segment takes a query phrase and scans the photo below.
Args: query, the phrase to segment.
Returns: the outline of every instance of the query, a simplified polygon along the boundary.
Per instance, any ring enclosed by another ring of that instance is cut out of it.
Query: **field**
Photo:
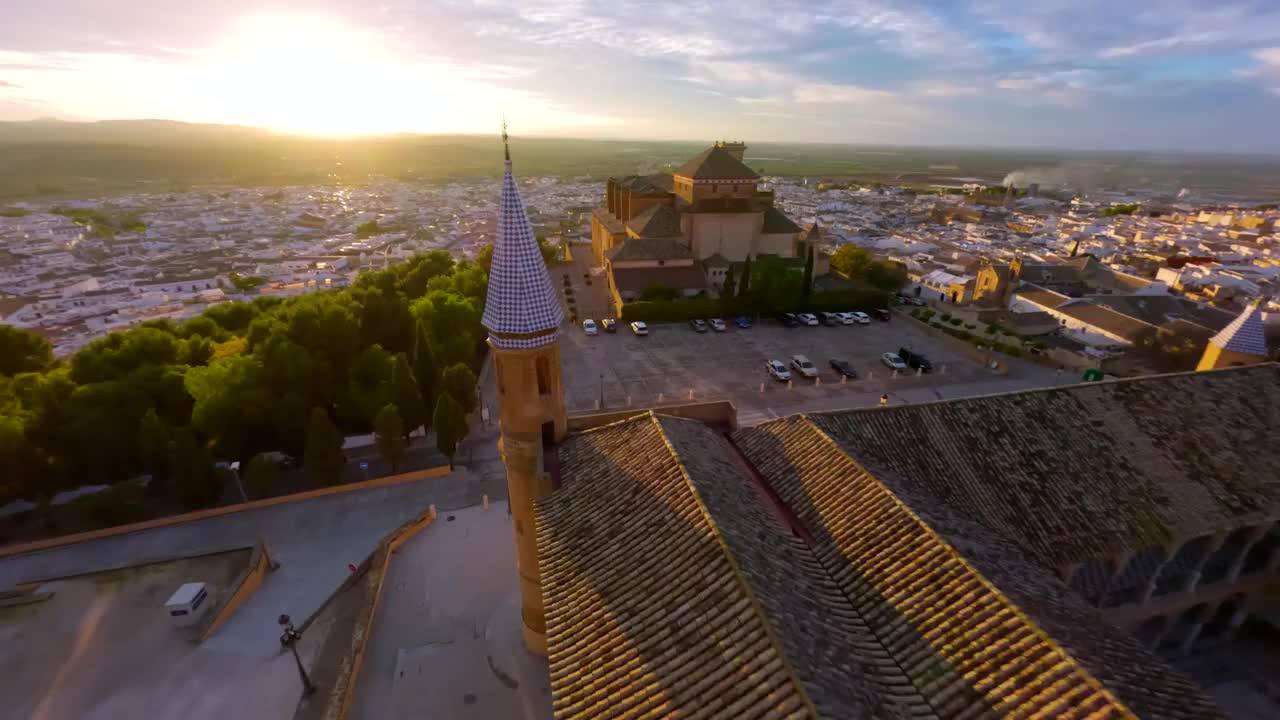
[[[501,169],[498,139],[495,135],[445,136],[410,135],[344,140],[291,137],[248,128],[183,124],[160,121],[121,121],[93,123],[33,122],[0,124],[0,200],[127,192],[173,192],[206,185],[261,185],[366,182],[371,175],[427,181],[439,179],[495,176]],[[1038,182],[1046,189],[1150,188],[1173,194],[1185,187],[1202,196],[1273,202],[1280,198],[1280,158],[1166,153],[1090,153],[1059,151],[831,145],[752,142],[746,160],[755,170],[771,175],[853,179],[869,182],[924,184],[1000,183],[1012,174],[1016,183]],[[706,147],[712,141],[655,142],[516,137],[514,150],[521,174],[594,178],[671,169]]]

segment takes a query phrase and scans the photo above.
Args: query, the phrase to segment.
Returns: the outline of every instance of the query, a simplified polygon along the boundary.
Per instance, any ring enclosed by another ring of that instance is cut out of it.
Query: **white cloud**
[[[1240,76],[1254,80],[1259,83],[1268,94],[1280,96],[1280,46],[1276,47],[1264,48],[1254,51],[1251,56],[1259,63],[1254,66],[1238,72]]]
[[[911,88],[914,93],[922,96],[943,98],[950,97],[971,96],[979,94],[982,90],[977,85],[944,81],[921,81],[913,84]]]

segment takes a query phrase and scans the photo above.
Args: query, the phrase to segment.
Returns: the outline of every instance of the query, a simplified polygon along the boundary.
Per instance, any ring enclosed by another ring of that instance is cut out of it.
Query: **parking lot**
[[[877,402],[881,393],[889,393],[891,401],[912,402],[1052,385],[1063,380],[1052,371],[1025,363],[1015,363],[1008,376],[996,376],[943,341],[920,330],[911,321],[896,314],[890,322],[874,321],[870,324],[787,328],[773,320],[763,320],[746,330],[730,325],[725,332],[696,333],[687,323],[651,324],[648,337],[638,337],[620,323],[618,333],[587,337],[579,326],[565,328],[561,351],[569,412],[584,412],[596,409],[603,393],[604,408],[651,405],[696,400],[731,399],[739,408],[744,424],[796,411],[860,406]],[[773,358],[787,365],[794,354],[804,354],[820,369],[817,380],[797,378],[790,383],[778,382],[767,375],[764,362]],[[895,374],[880,362],[880,355],[904,347],[926,355],[934,365],[934,373],[921,375],[913,371]],[[859,378],[844,381],[828,364],[833,357],[849,361]]]

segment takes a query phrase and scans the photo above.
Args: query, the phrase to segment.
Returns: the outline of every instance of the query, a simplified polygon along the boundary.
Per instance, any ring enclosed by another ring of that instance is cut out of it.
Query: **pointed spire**
[[[1261,300],[1253,302],[1235,319],[1210,339],[1209,343],[1227,351],[1262,357],[1266,356],[1265,330],[1260,310]]]
[[[490,340],[497,348],[534,348],[551,344],[556,340],[558,327],[564,320],[563,310],[552,283],[512,173],[505,119],[502,132],[506,166],[501,188],[499,217],[482,324],[490,331]]]
[[[502,139],[504,146],[504,155],[505,161],[509,171],[511,161],[509,149],[507,126],[505,119],[503,115],[502,128]]]

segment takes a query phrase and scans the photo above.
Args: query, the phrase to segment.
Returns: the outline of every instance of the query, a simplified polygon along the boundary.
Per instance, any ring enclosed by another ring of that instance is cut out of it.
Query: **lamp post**
[[[233,473],[238,491],[240,495],[242,503],[248,504],[249,500],[242,481],[241,474],[241,465],[240,461],[233,461],[229,466]],[[269,571],[273,572],[278,569],[280,565],[274,558],[267,544],[265,535],[259,528],[258,537],[258,541],[267,559]]]
[[[283,614],[279,616],[278,622],[282,627],[283,631],[280,640],[281,645],[291,650],[304,688],[304,695],[314,694],[316,688],[310,680],[300,659],[296,645],[301,636],[301,632],[296,629],[291,622],[289,615]]]
[[[599,376],[599,406],[602,411],[605,403],[604,396],[604,375],[602,372]]]

